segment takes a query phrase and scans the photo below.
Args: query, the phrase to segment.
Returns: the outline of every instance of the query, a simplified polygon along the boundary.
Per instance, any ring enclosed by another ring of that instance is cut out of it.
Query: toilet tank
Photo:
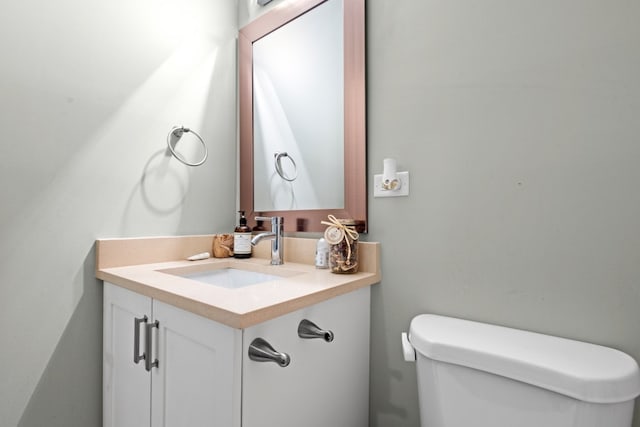
[[[640,393],[640,376],[637,363],[628,355],[612,348],[536,333],[443,316],[426,314],[417,316],[412,320],[408,337],[402,337],[406,360],[415,358],[417,364],[418,386],[422,427],[452,427],[463,426],[488,427],[629,427],[632,421],[634,400]]]

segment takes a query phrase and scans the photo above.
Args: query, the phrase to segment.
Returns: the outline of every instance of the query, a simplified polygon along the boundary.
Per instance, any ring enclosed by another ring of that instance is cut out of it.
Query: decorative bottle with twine
[[[359,235],[356,229],[357,221],[350,219],[337,219],[332,215],[328,216],[329,221],[322,221],[321,223],[328,226],[324,234],[324,238],[330,244],[329,261],[329,265],[331,273],[344,274],[352,274],[358,272],[358,245]]]

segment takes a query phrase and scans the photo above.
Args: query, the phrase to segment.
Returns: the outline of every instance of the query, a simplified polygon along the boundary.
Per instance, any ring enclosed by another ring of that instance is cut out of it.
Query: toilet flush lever
[[[329,330],[324,330],[320,329],[317,325],[307,319],[303,319],[299,324],[298,329],[298,335],[300,338],[307,339],[321,338],[328,342],[332,342],[334,338],[333,332]]]
[[[415,362],[416,360],[416,354],[415,349],[411,343],[410,342],[408,336],[406,332],[402,332],[402,345],[404,360],[408,362]]]

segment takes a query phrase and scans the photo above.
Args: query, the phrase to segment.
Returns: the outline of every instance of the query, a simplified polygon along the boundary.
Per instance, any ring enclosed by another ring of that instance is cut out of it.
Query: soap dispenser
[[[240,215],[239,224],[234,231],[234,258],[247,258],[251,257],[251,239],[252,237],[251,228],[247,226],[247,221],[244,211],[239,211]]]

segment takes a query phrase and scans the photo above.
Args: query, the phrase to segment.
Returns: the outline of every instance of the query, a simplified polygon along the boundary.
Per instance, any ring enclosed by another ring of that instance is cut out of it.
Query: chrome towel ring
[[[170,131],[167,137],[167,145],[173,156],[178,160],[184,164],[188,166],[199,166],[203,164],[206,160],[208,156],[208,151],[205,143],[200,135],[191,129],[187,128],[183,126],[174,126]],[[204,150],[204,155],[199,161],[195,162],[190,162],[188,161],[174,149],[175,145],[182,137],[184,133],[189,133],[189,132],[193,134],[201,143]],[[172,144],[172,137],[176,137],[176,142]]]
[[[293,182],[297,177],[298,174],[296,162],[294,160],[287,152],[275,152],[274,155],[274,161],[275,169],[279,176],[283,179],[289,182]],[[293,166],[294,172],[294,177],[287,177],[282,168],[281,159],[283,156],[289,159]]]

